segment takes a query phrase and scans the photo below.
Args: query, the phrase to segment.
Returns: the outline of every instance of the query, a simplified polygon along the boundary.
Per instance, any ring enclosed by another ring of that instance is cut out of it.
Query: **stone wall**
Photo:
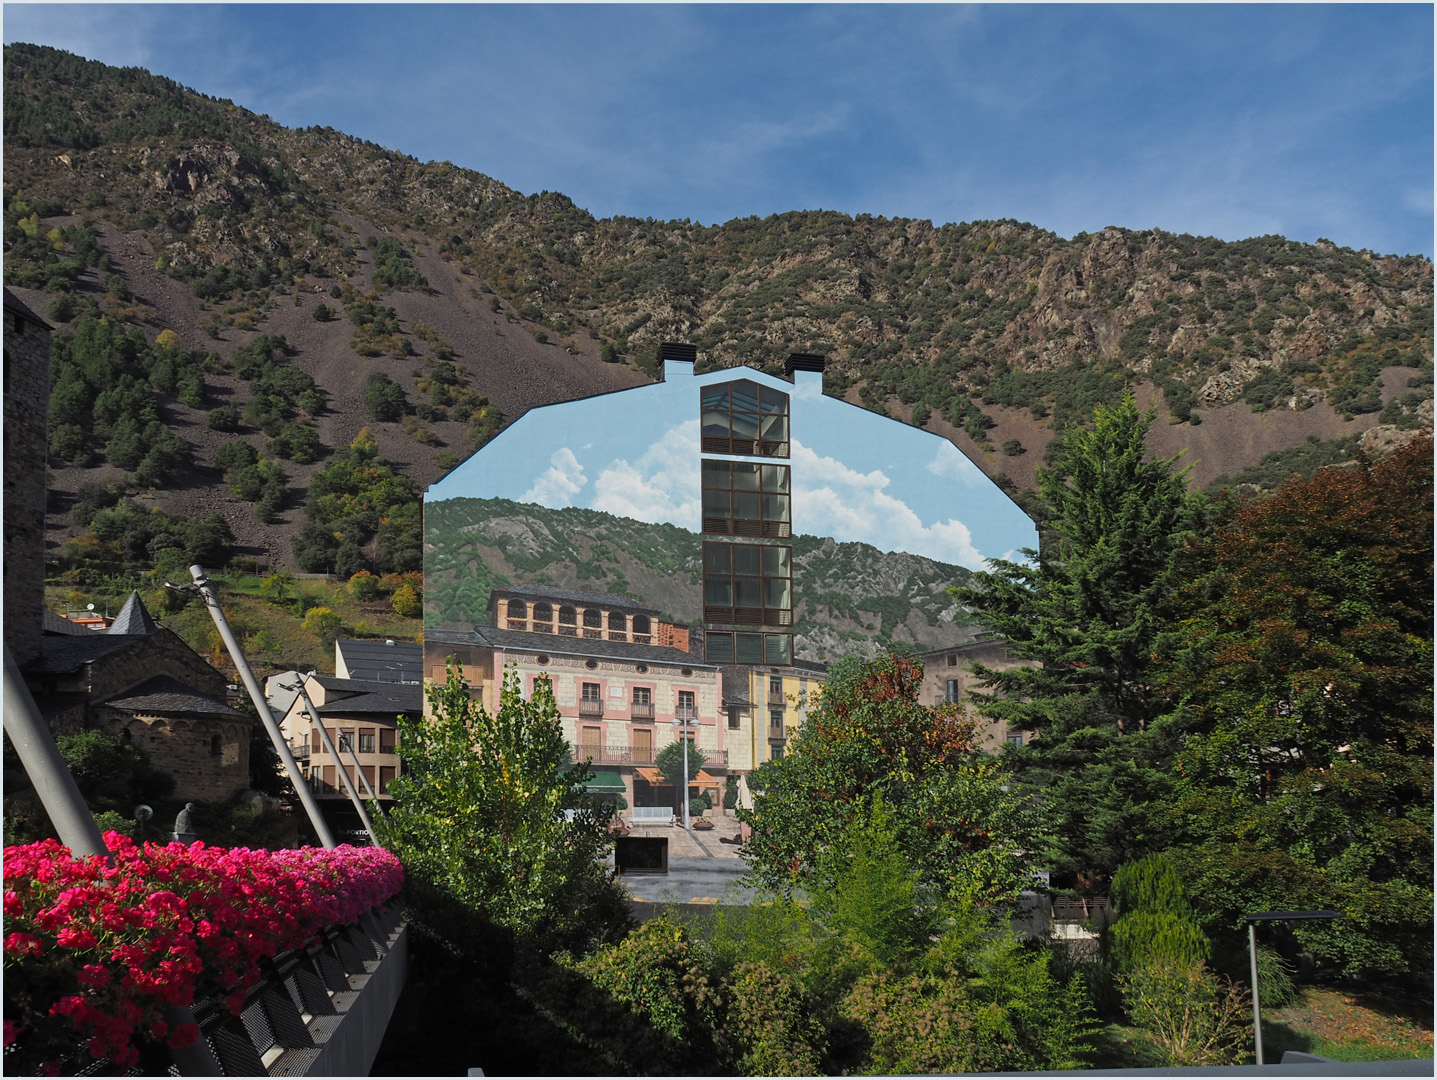
[[[249,750],[252,724],[246,719],[227,720],[205,717],[164,717],[130,713],[101,706],[92,710],[92,725],[112,734],[128,731],[133,743],[147,755],[151,764],[174,777],[176,782],[175,798],[212,802],[223,802],[249,787]]]
[[[17,663],[22,664],[38,655],[42,621],[44,574],[45,481],[49,384],[50,331],[11,308],[7,292],[3,331],[5,448],[3,453],[4,515],[4,638]]]

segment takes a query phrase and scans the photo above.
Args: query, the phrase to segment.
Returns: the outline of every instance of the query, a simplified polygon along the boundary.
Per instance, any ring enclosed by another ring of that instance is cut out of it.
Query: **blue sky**
[[[1066,235],[1115,225],[1238,238],[1271,233],[1393,253],[1433,254],[1433,8],[1429,5],[938,6],[60,5],[4,5],[3,40],[48,43],[107,63],[145,67],[293,126],[326,125],[417,157],[474,168],[525,192],[559,190],[599,217],[621,214],[717,222],[796,209],[825,209],[944,222],[1016,217]]]
[[[757,373],[748,377],[789,394],[792,417],[792,523],[795,532],[871,544],[883,551],[903,551],[981,570],[988,558],[1019,558],[1018,549],[1038,546],[1033,522],[948,440],[821,394],[821,379],[800,373],[793,385]],[[514,499],[553,508],[584,507],[649,522],[663,521],[700,532],[700,453],[697,385],[732,379],[732,371],[692,377],[691,368],[671,365],[665,381],[653,385],[532,410],[427,491],[426,502],[459,497]],[[615,423],[615,416],[634,418],[634,422]]]

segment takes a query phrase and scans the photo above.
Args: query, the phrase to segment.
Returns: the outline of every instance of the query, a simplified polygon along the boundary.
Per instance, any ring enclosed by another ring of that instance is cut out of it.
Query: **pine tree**
[[[1148,461],[1144,439],[1153,415],[1140,412],[1130,391],[1116,407],[1097,406],[1091,428],[1068,427],[1054,468],[1038,470],[1045,536],[1041,551],[1025,550],[1026,564],[994,559],[969,587],[953,593],[983,624],[1007,637],[1012,654],[1037,664],[1000,672],[977,664],[974,669],[990,693],[974,695],[983,714],[1006,721],[1009,729],[1038,735],[1013,758],[1021,780],[1041,789],[1060,814],[1059,849],[1053,853],[1055,870],[1108,873],[1141,852],[1147,807],[1166,781],[1151,763],[1146,732],[1165,707],[1150,675],[1152,647],[1161,627],[1174,558],[1200,516],[1201,502],[1187,494],[1185,471],[1174,471],[1175,458]]]

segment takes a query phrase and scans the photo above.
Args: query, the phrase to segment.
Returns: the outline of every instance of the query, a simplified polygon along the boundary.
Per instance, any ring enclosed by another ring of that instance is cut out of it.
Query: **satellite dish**
[[[153,816],[154,812],[151,806],[145,804],[141,804],[136,807],[134,811],[134,817],[137,822],[144,822],[150,820]]]
[[[95,603],[87,603],[87,610],[93,612],[95,608]]]

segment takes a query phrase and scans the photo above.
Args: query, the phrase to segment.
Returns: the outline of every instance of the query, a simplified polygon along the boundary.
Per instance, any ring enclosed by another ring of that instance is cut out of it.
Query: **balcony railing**
[[[771,740],[782,740],[785,738],[784,727],[781,725],[776,726],[770,725],[768,729],[768,738]]]
[[[767,697],[768,704],[781,706],[786,704],[786,698],[782,691],[769,690]]]
[[[675,712],[675,719],[681,723],[690,724],[698,722],[697,709],[690,706],[679,706]]]
[[[653,746],[603,746],[581,745],[574,751],[575,761],[589,761],[595,765],[648,765],[653,763],[656,752]],[[706,765],[726,766],[728,761],[728,751],[700,749],[706,756]]]
[[[632,719],[653,719],[655,715],[655,709],[652,702],[640,702],[636,701],[631,704],[630,714]]]
[[[582,717],[603,717],[604,705],[603,700],[581,699],[579,703],[579,715]]]

